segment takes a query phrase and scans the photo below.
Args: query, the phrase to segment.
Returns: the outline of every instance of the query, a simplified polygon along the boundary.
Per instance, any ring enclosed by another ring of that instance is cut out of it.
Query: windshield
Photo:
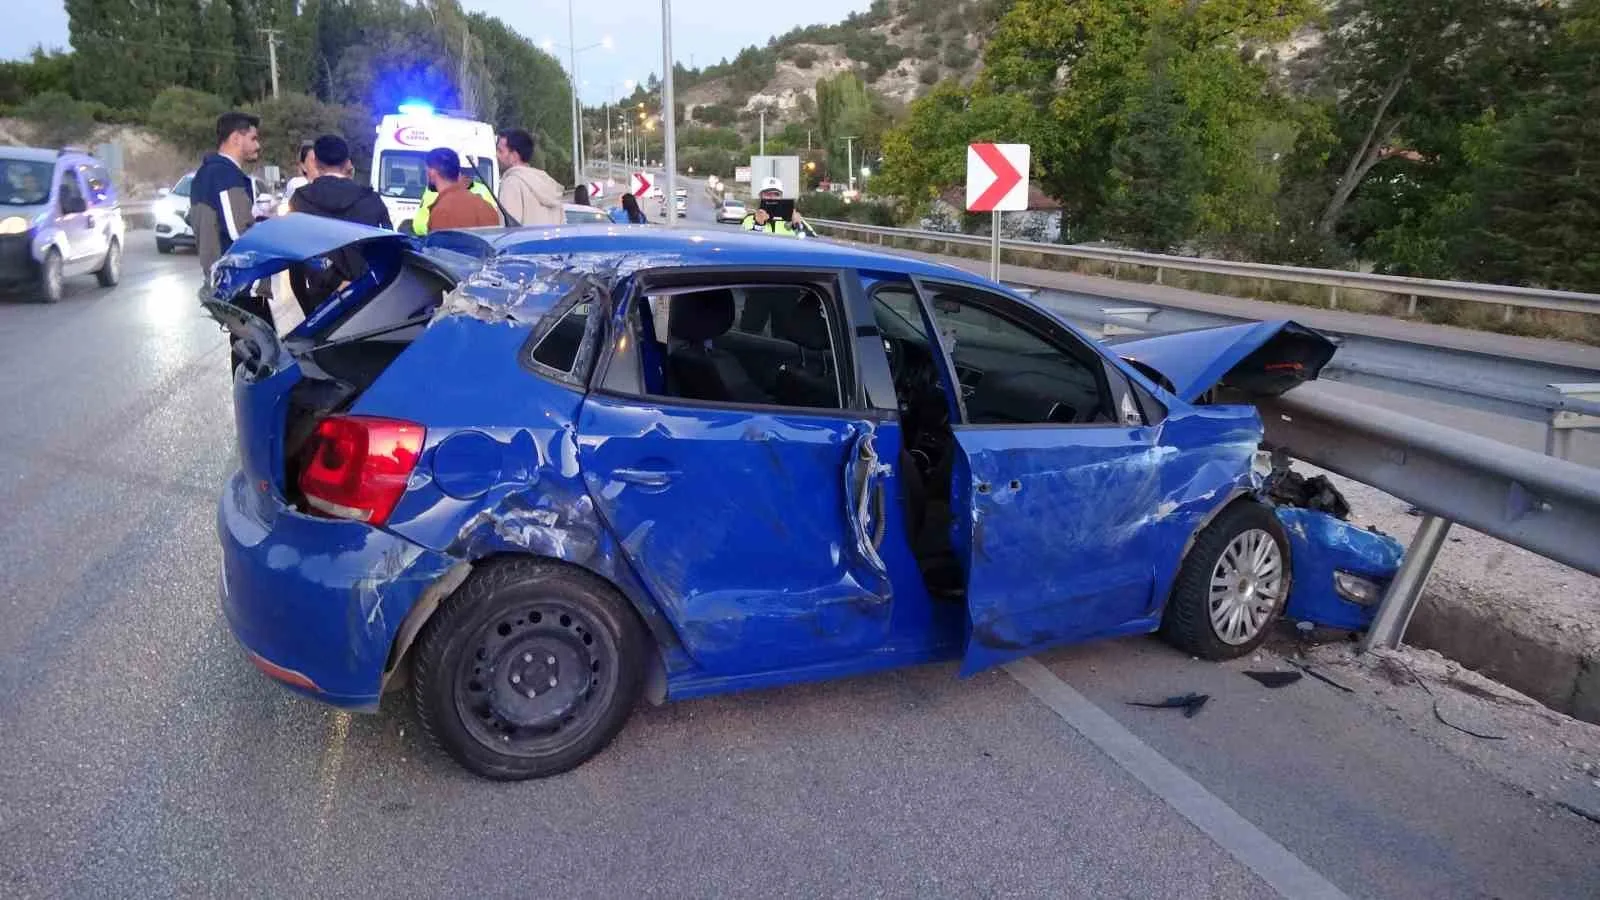
[[[380,155],[379,170],[380,176],[378,188],[380,194],[387,198],[419,200],[427,186],[426,152],[407,150],[385,150]],[[492,186],[494,173],[492,159],[463,156],[464,172],[469,171],[466,167],[475,162],[475,174],[479,181]]]
[[[49,199],[54,163],[28,160],[0,159],[0,204],[15,206],[31,206],[45,203]]]
[[[172,191],[173,195],[184,197],[190,196],[191,185],[193,178],[189,175],[185,175],[175,186]]]

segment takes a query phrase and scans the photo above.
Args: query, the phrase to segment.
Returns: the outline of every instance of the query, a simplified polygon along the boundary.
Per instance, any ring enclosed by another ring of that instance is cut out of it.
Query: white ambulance
[[[425,158],[428,151],[440,146],[456,150],[465,170],[470,170],[498,196],[499,188],[495,130],[487,123],[451,114],[438,113],[425,104],[409,103],[400,105],[398,114],[385,115],[377,127],[371,182],[388,209],[391,220],[397,229],[414,216],[427,185]]]

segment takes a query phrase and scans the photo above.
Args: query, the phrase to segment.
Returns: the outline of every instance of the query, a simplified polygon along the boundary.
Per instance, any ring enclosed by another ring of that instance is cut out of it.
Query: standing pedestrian
[[[634,194],[626,193],[621,196],[621,206],[610,213],[612,221],[622,224],[649,224],[648,218],[642,211]]]
[[[204,276],[209,281],[212,266],[254,222],[253,209],[255,195],[253,182],[244,168],[257,162],[260,146],[259,119],[251,114],[235,111],[223,114],[216,122],[217,150],[203,159],[191,183],[191,218],[196,237],[197,251]]]
[[[314,142],[309,171],[313,180],[295,192],[291,199],[291,211],[298,212],[386,229],[392,228],[390,216],[379,194],[369,186],[355,181],[347,142],[340,135],[322,135]],[[324,267],[298,266],[291,268],[291,286],[305,316],[309,316],[334,292],[369,272],[365,259],[359,250],[346,247],[327,255],[330,265]]]
[[[307,184],[317,176],[313,172],[312,160],[314,147],[314,141],[307,140],[301,142],[297,164],[297,174],[285,184],[283,195],[279,205],[278,214],[283,215],[292,210],[291,200],[297,190]]]
[[[592,205],[588,188],[586,184],[579,184],[574,188],[573,195],[573,202],[575,205],[588,206]]]
[[[500,216],[493,206],[470,190],[469,180],[463,177],[459,157],[453,149],[441,147],[429,151],[425,159],[429,184],[438,193],[430,214],[428,230],[432,232],[451,229],[495,226],[500,224]]]
[[[497,156],[501,167],[500,202],[514,221],[507,224],[528,226],[539,225],[559,225],[564,223],[563,191],[559,183],[546,172],[531,165],[537,146],[534,137],[524,130],[514,129],[501,133],[497,140]]]

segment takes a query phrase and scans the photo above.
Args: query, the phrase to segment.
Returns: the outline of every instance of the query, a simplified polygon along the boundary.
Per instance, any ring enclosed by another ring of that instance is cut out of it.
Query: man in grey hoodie
[[[524,226],[564,224],[563,208],[563,190],[560,184],[545,172],[531,165],[536,145],[532,136],[526,130],[515,129],[500,133],[497,142],[497,155],[501,170],[499,201],[505,211],[519,224]]]

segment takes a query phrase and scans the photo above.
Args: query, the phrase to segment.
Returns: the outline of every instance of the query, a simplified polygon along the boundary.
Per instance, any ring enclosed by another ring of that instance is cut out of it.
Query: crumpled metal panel
[[[1379,600],[1398,569],[1405,550],[1399,541],[1387,535],[1365,529],[1327,513],[1298,507],[1280,506],[1275,511],[1289,538],[1294,577],[1286,615],[1292,619],[1335,628],[1361,630],[1369,626],[1378,607],[1377,602],[1366,606],[1344,599],[1335,588],[1334,575],[1341,570],[1374,581],[1380,589]]]
[[[1049,647],[1087,638],[1154,630],[1190,535],[1220,506],[1260,485],[1251,465],[1259,442],[1260,421],[1249,407],[1213,407],[1176,414],[1155,428],[965,427],[955,432],[966,462],[957,472],[958,509],[968,511],[972,525],[964,543],[959,516],[956,527],[957,552],[969,561],[968,607],[972,631],[961,672],[970,674]]]

